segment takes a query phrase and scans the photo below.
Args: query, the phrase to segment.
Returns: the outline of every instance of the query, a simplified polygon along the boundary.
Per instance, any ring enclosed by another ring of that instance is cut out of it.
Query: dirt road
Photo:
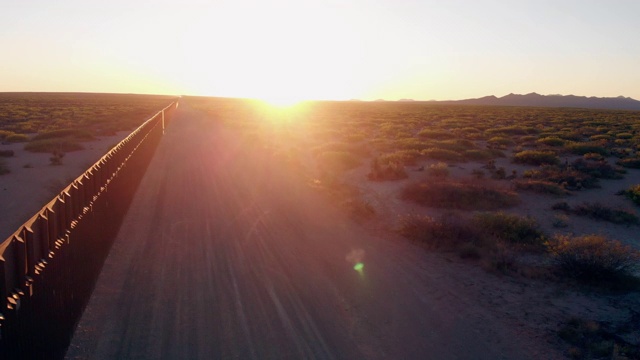
[[[358,226],[340,214],[318,194],[291,176],[265,152],[235,136],[231,131],[182,105],[161,143],[127,215],[66,356],[71,359],[483,359],[554,358],[558,356],[521,331],[494,316],[499,309],[479,305],[474,297],[478,287],[441,257],[428,254],[406,242],[390,239]],[[353,269],[359,260],[365,265],[360,272]]]

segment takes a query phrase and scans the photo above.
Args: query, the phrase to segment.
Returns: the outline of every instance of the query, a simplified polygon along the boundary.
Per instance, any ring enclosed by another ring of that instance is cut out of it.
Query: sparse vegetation
[[[34,141],[52,139],[58,139],[58,138],[79,140],[86,141],[95,139],[93,135],[89,131],[80,129],[60,129],[39,133],[30,140]]]
[[[422,155],[427,158],[436,160],[452,162],[459,162],[463,161],[463,157],[457,152],[450,150],[434,148],[430,148],[422,151]]]
[[[465,210],[492,210],[510,207],[518,204],[520,200],[517,193],[491,184],[487,182],[467,181],[430,181],[411,184],[403,188],[401,193],[401,197],[406,200],[413,201],[426,206],[442,208]]]
[[[614,209],[599,203],[585,203],[574,206],[571,213],[581,216],[588,216],[594,219],[606,221],[618,224],[622,224],[631,225],[640,223],[640,219],[634,214],[626,210]]]
[[[389,162],[383,165],[380,161],[378,156],[371,161],[371,169],[368,175],[367,174],[368,179],[376,181],[391,180],[396,180],[403,179],[409,177],[404,167],[401,163],[395,162]]]
[[[558,137],[553,137],[549,136],[551,137],[545,137],[538,140],[537,142],[544,145],[557,147],[561,146],[565,144],[565,140],[562,139]]]
[[[430,165],[428,169],[427,170],[427,174],[430,176],[438,178],[444,178],[448,176],[449,176],[449,169],[447,164],[442,162],[438,162],[438,163]]]
[[[626,168],[640,169],[640,158],[625,158],[627,159],[622,159],[617,161],[616,164]]]
[[[443,216],[437,219],[428,216],[418,215],[407,215],[400,218],[398,232],[409,239],[417,242],[430,248],[438,248],[453,249],[463,244],[473,243],[477,240],[475,230],[470,227],[467,223],[454,216]]]
[[[473,224],[483,233],[497,240],[511,244],[524,245],[532,245],[537,246],[542,245],[544,238],[535,219],[522,217],[502,212],[490,213],[482,213],[478,214],[473,217]]]
[[[560,163],[560,159],[558,157],[555,153],[551,151],[529,150],[524,150],[514,155],[513,162],[522,164],[535,165],[556,165]]]
[[[4,141],[11,143],[15,143],[26,142],[29,140],[28,136],[24,134],[13,134],[6,136],[4,139]]]
[[[595,321],[587,320],[582,318],[572,317],[562,324],[557,335],[571,346],[568,350],[568,354],[571,358],[578,359],[640,359],[640,349],[636,346],[627,342],[610,330],[606,330],[606,327]],[[625,324],[622,326],[629,326]]]
[[[616,280],[623,277],[632,276],[637,269],[640,261],[640,253],[636,250],[617,241],[598,235],[587,235],[574,237],[566,235],[556,235],[547,244],[549,251],[554,257],[559,268],[565,275],[585,281]]]
[[[569,143],[565,145],[565,149],[569,152],[578,155],[583,155],[589,153],[597,153],[603,156],[608,156],[609,152],[606,148],[596,143],[586,143],[572,142],[574,143]]]
[[[25,145],[25,150],[33,152],[41,152],[52,153],[57,151],[60,152],[69,152],[81,150],[84,148],[80,143],[72,141],[62,138],[50,138],[52,139],[37,140],[29,142]]]
[[[320,151],[346,151],[362,161],[371,161],[370,180],[391,180],[418,177],[424,180],[405,186],[401,191],[402,199],[434,208],[463,210],[454,215],[440,216],[410,215],[399,219],[399,233],[427,247],[450,251],[464,259],[480,259],[478,264],[487,270],[523,274],[533,268],[547,281],[557,281],[557,274],[582,279],[591,258],[606,262],[622,253],[609,243],[592,246],[581,238],[583,215],[629,225],[637,221],[620,209],[563,202],[556,203],[539,221],[560,231],[578,233],[562,243],[557,236],[548,242],[548,252],[523,253],[523,250],[541,250],[548,236],[542,233],[534,219],[506,213],[476,213],[510,208],[520,201],[517,192],[529,191],[554,196],[572,195],[574,199],[587,195],[607,180],[637,174],[631,169],[627,175],[622,168],[638,168],[640,148],[640,112],[578,109],[513,108],[436,105],[417,102],[409,103],[312,102],[300,120],[285,125],[290,134],[304,134],[297,140],[301,149],[314,153],[327,142],[351,144],[370,150],[369,155],[348,147],[324,148]],[[214,99],[200,106],[221,121],[238,128],[254,129],[256,138],[262,136],[255,113],[246,102]],[[633,358],[621,342],[611,337],[588,338],[593,347],[573,346],[577,357],[594,358],[600,353],[610,357],[615,353]],[[455,164],[471,177],[468,181],[452,178],[453,168],[437,167],[450,173],[445,181],[434,175],[434,162]],[[627,189],[622,193],[640,205],[640,187]],[[347,207],[366,214],[369,204],[346,201]],[[271,139],[273,143],[286,143],[297,139],[293,136]],[[630,233],[635,229],[606,225],[608,229]],[[512,162],[526,166],[514,166],[503,160],[505,153],[513,157]],[[426,214],[438,213],[437,209],[423,209]],[[555,200],[548,198],[540,198],[548,203],[547,208]],[[558,287],[570,286],[562,279]],[[522,193],[522,198],[531,199],[531,195]],[[239,116],[234,107],[247,116]],[[424,169],[424,173],[406,173]],[[509,182],[492,179],[514,179]],[[370,185],[375,188],[384,187],[379,184]],[[617,156],[615,164],[609,159]],[[531,206],[533,214],[539,209]]]
[[[530,191],[543,194],[547,194],[555,196],[565,196],[571,194],[565,188],[555,183],[549,181],[541,180],[525,179],[520,180],[515,180],[513,183],[516,190]]]
[[[636,205],[640,205],[640,184],[636,185],[635,185],[624,191],[622,191],[622,195],[626,196],[628,198],[633,201]]]

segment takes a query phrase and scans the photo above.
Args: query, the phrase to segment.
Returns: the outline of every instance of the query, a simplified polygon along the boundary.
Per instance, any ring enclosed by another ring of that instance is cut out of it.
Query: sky
[[[296,0],[184,0],[180,1],[156,0],[22,0],[5,2],[0,13],[0,91],[105,92],[246,97],[275,100],[322,99],[384,99],[449,100],[515,93],[568,94],[604,97],[627,96],[640,100],[640,1],[634,0],[475,0],[339,0],[316,1]]]

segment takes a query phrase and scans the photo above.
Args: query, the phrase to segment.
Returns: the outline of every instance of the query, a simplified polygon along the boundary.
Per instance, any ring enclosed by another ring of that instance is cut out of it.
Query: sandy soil
[[[393,182],[366,182],[367,164],[346,174],[347,180],[362,189],[364,198],[376,207],[379,216],[361,226],[343,217],[327,199],[290,178],[264,154],[187,107],[181,106],[146,174],[118,236],[67,354],[68,359],[250,358],[461,359],[563,359],[567,347],[556,335],[560,323],[573,316],[615,324],[625,322],[640,305],[638,295],[597,295],[561,284],[485,272],[477,263],[460,260],[455,254],[428,252],[391,233],[398,215],[413,213],[437,215],[442,212],[401,201],[397,193],[404,184],[427,177],[424,172],[410,171],[410,179]],[[0,212],[17,215],[0,217],[0,235],[11,233],[63,187],[127,134],[90,143],[85,151],[67,154],[63,166],[49,166],[49,155],[25,153],[20,145],[0,146],[16,150],[16,156],[6,160],[13,173],[0,177]],[[555,229],[550,205],[561,200],[573,204],[596,201],[638,212],[627,200],[612,194],[640,181],[640,172],[632,169],[623,180],[602,180],[602,189],[579,192],[563,199],[523,193],[522,204],[508,211],[537,218],[546,232],[602,233],[640,248],[637,227],[628,227],[569,216],[569,228]],[[450,167],[452,177],[468,177],[480,164],[470,163]],[[527,168],[502,159],[496,165],[521,173]],[[354,260],[365,262],[364,272],[353,271]],[[640,340],[640,332],[627,334],[630,340]]]
[[[24,151],[24,143],[0,144],[0,150],[14,150],[14,157],[3,158],[12,173],[0,175],[0,215],[0,240],[4,240],[35,214],[48,202],[56,196],[60,191],[97,161],[111,148],[127,136],[130,132],[118,132],[115,136],[101,137],[94,141],[83,143],[84,150],[67,153],[63,159],[63,164],[59,166],[50,165],[50,153],[35,153]]]
[[[407,241],[373,227],[356,225],[322,195],[290,175],[281,162],[182,105],[147,171],[103,269],[90,302],[77,329],[66,357],[72,359],[150,358],[361,359],[555,359],[563,357],[556,339],[545,330],[564,308],[549,312],[542,310],[554,301],[570,302],[575,293],[553,294],[540,284],[526,284],[489,274],[465,263],[452,261],[446,255],[429,253]],[[608,312],[607,304],[589,303],[591,311]],[[364,269],[359,272],[353,269],[355,261],[363,261]]]
[[[548,234],[562,233],[579,235],[586,234],[601,234],[619,240],[640,250],[640,227],[615,224],[569,214],[566,229],[552,226],[556,216],[565,213],[551,210],[552,205],[558,202],[566,202],[572,206],[587,202],[592,203],[600,203],[615,209],[623,209],[640,216],[640,212],[634,204],[623,196],[614,195],[619,191],[627,189],[633,185],[640,184],[640,169],[628,169],[623,179],[611,180],[600,179],[601,188],[578,191],[574,191],[571,196],[561,197],[520,191],[521,204],[502,211],[535,218],[544,232]],[[439,216],[444,212],[440,209],[430,208],[404,201],[399,199],[400,190],[409,183],[429,179],[425,171],[415,171],[423,165],[425,169],[438,161],[427,160],[407,168],[409,178],[397,181],[372,182],[367,180],[366,175],[369,171],[369,162],[348,172],[345,176],[346,181],[362,190],[364,199],[374,205],[379,213],[384,214],[380,219],[387,222],[388,228],[393,228],[399,215],[414,214],[423,214],[431,216]],[[472,173],[474,169],[484,170],[487,178],[489,176],[488,171],[482,168],[482,163],[469,162],[449,166],[450,179],[473,179]],[[504,167],[508,176],[515,169],[519,178],[526,171],[537,167],[511,163],[507,157],[496,160],[496,167]],[[508,180],[494,180],[495,183],[508,188],[513,188]],[[616,158],[609,158],[609,163],[615,163]]]

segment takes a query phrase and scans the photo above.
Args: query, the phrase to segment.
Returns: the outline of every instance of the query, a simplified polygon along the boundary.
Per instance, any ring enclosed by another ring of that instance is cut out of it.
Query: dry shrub
[[[57,130],[49,131],[40,133],[34,136],[32,140],[42,140],[58,138],[70,138],[78,140],[94,140],[94,137],[89,131],[81,129],[59,129]]]
[[[14,132],[8,130],[4,130],[0,129],[0,139],[5,139],[7,136],[15,134]]]
[[[631,225],[640,223],[640,219],[632,213],[626,210],[614,209],[599,203],[585,203],[580,204],[573,207],[572,212],[580,216],[588,216],[597,220],[601,220],[611,222],[617,224],[624,224]]]
[[[597,161],[589,161],[582,158],[574,160],[571,165],[573,169],[589,175],[596,178],[613,179],[621,179],[622,177],[615,168],[609,164],[605,160]]]
[[[427,158],[436,160],[452,162],[460,162],[464,160],[462,156],[458,152],[450,150],[437,148],[429,148],[421,152],[423,156],[427,157]]]
[[[577,155],[583,155],[589,153],[596,153],[600,154],[604,156],[609,156],[609,151],[605,148],[597,143],[587,143],[575,142],[571,143],[565,145],[565,149],[570,152]]]
[[[509,214],[502,212],[484,213],[476,214],[472,221],[474,227],[486,237],[490,238],[497,242],[519,245],[531,245],[535,246],[542,245],[544,241],[543,233],[539,229],[537,222],[532,218]]]
[[[608,326],[601,326],[599,322],[573,317],[564,323],[558,331],[558,336],[572,346],[568,349],[568,354],[571,358],[580,359],[637,359],[640,354],[640,349],[628,343],[621,338],[610,332],[612,329],[607,330]]]
[[[513,162],[516,163],[532,165],[556,165],[560,163],[560,160],[556,154],[552,151],[526,150],[518,153],[514,155]]]
[[[430,176],[438,178],[446,178],[450,174],[447,163],[439,162],[435,164],[431,164],[427,170],[427,174]]]
[[[464,244],[475,244],[478,240],[475,230],[466,222],[451,214],[445,215],[437,219],[429,216],[411,214],[401,217],[399,223],[398,232],[403,236],[409,239],[417,242],[430,248],[441,248],[452,249],[460,246]]]
[[[395,162],[390,162],[386,164],[382,165],[380,159],[376,157],[372,160],[371,165],[371,170],[367,176],[369,180],[377,181],[392,180],[397,180],[404,179],[408,177],[408,175],[404,167],[401,163]]]
[[[10,134],[12,135],[7,135],[4,139],[4,141],[14,143],[23,142],[27,142],[29,139],[27,135],[23,134]]]
[[[538,140],[536,141],[539,143],[550,146],[560,146],[564,145],[565,142],[566,141],[558,137],[550,136],[549,137],[545,137]]]
[[[50,139],[36,140],[28,142],[25,146],[25,150],[33,152],[43,152],[52,153],[55,151],[65,152],[69,152],[76,151],[84,149],[82,145],[77,142],[73,141],[69,139],[59,138],[52,138]]]
[[[567,235],[556,235],[547,244],[550,253],[554,256],[561,271],[568,276],[584,280],[610,280],[633,275],[638,268],[638,263],[640,259],[640,253],[636,250],[615,240],[612,240],[600,235],[587,235],[574,237]]]
[[[451,139],[455,137],[456,136],[452,133],[446,130],[434,129],[422,129],[418,134],[418,136],[430,139]]]
[[[392,153],[384,154],[379,157],[379,161],[381,165],[386,165],[392,163],[397,163],[405,165],[415,165],[417,160],[421,155],[418,150],[399,150]]]
[[[627,168],[629,168],[640,169],[640,158],[636,157],[637,158],[630,158],[618,160],[616,163],[621,166]]]
[[[631,200],[637,205],[640,205],[640,184],[632,186],[628,189],[621,192],[621,194],[625,196]]]
[[[463,156],[465,160],[472,161],[484,161],[492,159],[496,157],[498,157],[494,154],[487,150],[483,150],[471,149],[472,150],[467,150],[463,152]]]
[[[492,210],[510,207],[517,205],[520,201],[518,194],[510,190],[500,187],[488,182],[474,180],[470,181],[460,181],[430,180],[429,181],[410,184],[402,189],[401,196],[404,200],[409,200],[427,206],[442,208],[465,210]]]
[[[563,187],[555,183],[549,181],[528,179],[524,179],[522,180],[515,180],[513,183],[516,190],[532,191],[532,192],[552,195],[557,196],[563,196],[571,194]]]
[[[543,165],[538,169],[525,171],[522,177],[553,182],[561,185],[565,188],[571,190],[577,190],[595,188],[599,188],[599,183],[598,179],[586,173],[574,169],[548,165]]]

